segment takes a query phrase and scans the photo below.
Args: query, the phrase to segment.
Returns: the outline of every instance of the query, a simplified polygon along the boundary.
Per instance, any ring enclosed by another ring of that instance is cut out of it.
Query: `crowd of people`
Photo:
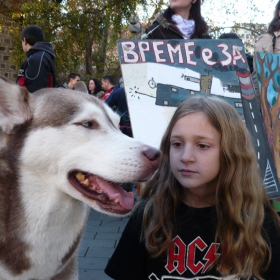
[[[253,145],[248,131],[235,109],[221,99],[209,97],[190,98],[181,103],[174,114],[162,139],[160,148],[163,156],[160,166],[143,190],[141,201],[137,204],[114,253],[107,266],[105,272],[115,280],[138,279],[195,279],[237,279],[273,280],[280,279],[280,219],[276,212],[277,202],[274,206],[266,195],[258,167],[258,163]],[[157,15],[152,25],[145,30],[141,39],[212,39],[208,32],[208,26],[201,14],[201,0],[171,0],[168,8]],[[51,44],[44,42],[43,32],[39,27],[29,26],[22,32],[22,45],[27,57],[22,67],[17,81],[19,85],[26,86],[31,93],[43,87],[53,87],[55,83],[54,64],[55,57]],[[121,80],[116,86],[112,76],[106,75],[100,81],[93,77],[88,81],[87,93],[100,99],[110,106],[121,116],[120,129],[129,136],[133,137],[130,124],[129,113],[124,88]],[[280,1],[276,5],[275,14],[266,34],[261,35],[256,44],[255,51],[262,51],[280,54]],[[80,80],[80,74],[71,73],[67,82],[63,83],[61,87],[75,89]],[[247,56],[253,78],[257,79],[254,67]],[[223,35],[220,39],[232,39],[227,35]]]

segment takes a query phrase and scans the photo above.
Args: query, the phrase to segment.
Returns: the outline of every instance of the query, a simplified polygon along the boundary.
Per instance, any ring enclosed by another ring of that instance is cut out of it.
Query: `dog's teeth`
[[[89,186],[89,180],[87,179],[83,181],[83,185],[88,186]]]
[[[90,188],[92,189],[90,190],[93,190],[100,194],[103,193],[103,190],[98,187],[94,185],[93,184]]]
[[[81,182],[85,180],[85,176],[80,172],[77,172],[75,176],[76,176],[77,179]]]
[[[119,199],[117,198],[113,201],[118,204],[119,203]]]

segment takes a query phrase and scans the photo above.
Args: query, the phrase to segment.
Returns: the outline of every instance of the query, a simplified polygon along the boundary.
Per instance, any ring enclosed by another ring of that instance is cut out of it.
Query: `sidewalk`
[[[80,245],[78,258],[79,270],[79,280],[110,280],[112,279],[103,272],[105,268],[109,259],[114,251],[118,241],[129,218],[118,218],[110,217],[92,210],[91,210],[88,221],[87,226]]]

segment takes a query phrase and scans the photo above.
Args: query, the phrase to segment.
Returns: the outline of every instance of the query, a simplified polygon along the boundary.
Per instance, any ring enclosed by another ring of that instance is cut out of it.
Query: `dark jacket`
[[[64,82],[59,86],[61,88],[70,89],[68,85],[68,83]]]
[[[253,56],[247,53],[245,53],[247,60],[251,75],[253,72]]]
[[[28,50],[26,54],[27,58],[20,68],[17,80],[16,82],[21,86],[25,86],[28,91],[32,93],[40,89],[48,87],[55,87],[56,82],[55,69],[54,62],[55,56],[53,48],[51,44],[47,42],[37,42]]]
[[[88,94],[92,95],[100,99],[104,94],[104,90],[103,92],[102,90],[97,92],[98,93],[91,93],[88,89]]]
[[[120,122],[119,126],[121,131],[128,136],[132,137],[132,133],[130,119],[127,102],[124,88],[121,87],[114,90],[105,101],[105,103],[109,105],[108,106],[112,108],[116,108],[116,112],[120,115]]]
[[[146,28],[144,36],[142,34],[142,39],[161,39],[165,40],[168,39],[184,39],[182,34],[175,24],[170,20],[168,20],[163,12],[160,12],[156,17],[152,25]],[[192,35],[190,39],[195,39],[199,38],[204,39],[211,39],[211,38],[208,34],[204,34],[204,35],[200,37],[193,35],[195,36]],[[147,34],[147,38],[145,38],[146,36]]]

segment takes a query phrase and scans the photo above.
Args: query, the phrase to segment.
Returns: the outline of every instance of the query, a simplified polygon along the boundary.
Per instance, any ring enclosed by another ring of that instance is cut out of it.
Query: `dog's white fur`
[[[68,177],[71,171],[80,171],[96,175],[107,181],[119,183],[143,181],[148,179],[156,169],[159,162],[160,155],[158,151],[122,134],[118,129],[119,117],[101,101],[84,93],[65,89],[44,89],[32,94],[23,89],[0,78],[0,280],[29,280],[33,279],[48,280],[78,280],[76,252],[86,223],[89,207],[106,214],[120,216],[124,215],[131,210],[126,208],[119,212],[97,200],[84,195],[73,186]]]

